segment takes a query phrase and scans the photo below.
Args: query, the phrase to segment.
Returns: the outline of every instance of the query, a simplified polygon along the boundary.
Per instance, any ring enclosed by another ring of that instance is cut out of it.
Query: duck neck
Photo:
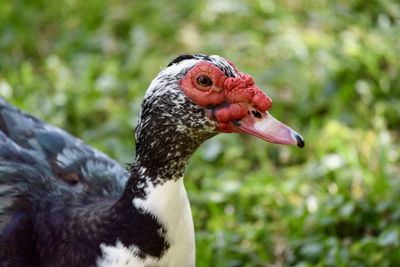
[[[154,141],[148,140],[144,143],[137,143],[137,152],[136,161],[131,170],[131,174],[129,186],[134,195],[135,198],[145,198],[148,193],[153,189],[163,185],[168,182],[175,182],[183,179],[185,168],[189,159],[194,152],[198,145],[185,139],[175,135],[170,136],[165,136],[162,138]]]
[[[176,163],[168,154],[158,167],[158,172],[151,169],[156,165],[146,165],[142,158],[131,167],[131,173],[124,192],[121,198],[112,208],[112,224],[118,227],[120,234],[118,238],[125,246],[132,250],[131,253],[138,253],[143,256],[143,261],[152,266],[160,262],[160,266],[194,266],[195,253],[194,230],[190,206],[183,182],[183,174],[188,158],[182,158]]]
[[[145,222],[148,218],[152,219],[146,224],[154,227],[150,229],[154,235],[147,236],[142,240],[159,240],[159,242],[153,241],[142,246],[151,246],[147,250],[157,252],[153,255],[162,255],[168,252],[173,261],[178,261],[173,266],[194,266],[195,251],[194,230],[192,216],[189,202],[183,182],[183,176],[186,164],[190,157],[198,146],[193,142],[186,142],[186,138],[171,140],[166,136],[162,145],[156,145],[149,143],[137,144],[137,153],[136,162],[131,168],[131,175],[129,179],[124,194],[116,206],[121,207],[125,210],[117,213],[126,216],[134,215],[133,221],[138,221],[138,218]],[[161,248],[153,247],[162,244]]]
[[[174,132],[165,132],[161,135],[156,133],[137,136],[136,149],[136,159],[130,170],[131,173],[124,193],[123,198],[131,201],[135,199],[146,199],[152,192],[165,185],[167,189],[176,190],[168,185],[175,184],[183,184],[183,177],[186,165],[191,156],[197,148],[203,142],[202,137],[195,141],[186,133],[175,130]],[[172,191],[171,197],[175,196]]]

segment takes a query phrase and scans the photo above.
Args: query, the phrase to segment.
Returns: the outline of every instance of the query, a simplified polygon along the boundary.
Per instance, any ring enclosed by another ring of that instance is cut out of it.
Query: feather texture
[[[22,112],[9,104],[4,100],[0,98],[0,228],[4,228],[0,236],[3,240],[24,218],[23,215],[47,205],[52,201],[64,202],[68,201],[69,205],[96,197],[105,197],[118,198],[122,193],[129,174],[122,166],[99,151],[88,146],[79,139],[74,137],[62,130],[44,123],[38,119]]]
[[[66,267],[119,266],[134,267],[157,266],[186,267],[195,266],[195,245],[193,224],[189,202],[183,182],[185,167],[192,154],[202,143],[220,132],[218,114],[226,115],[227,107],[249,107],[254,91],[254,83],[250,77],[238,72],[232,63],[218,56],[194,55],[183,55],[175,59],[159,73],[149,86],[142,104],[138,124],[135,131],[136,151],[135,161],[128,171],[107,156],[60,129],[49,125],[19,110],[0,98],[0,267]],[[240,127],[240,120],[252,116],[249,111],[242,113],[232,112],[233,116],[222,116],[221,122]],[[215,85],[205,88],[196,79],[203,75],[207,75],[214,79]],[[214,96],[215,103],[210,101],[210,94]],[[235,92],[232,99],[228,92]],[[292,136],[290,142],[296,141]]]

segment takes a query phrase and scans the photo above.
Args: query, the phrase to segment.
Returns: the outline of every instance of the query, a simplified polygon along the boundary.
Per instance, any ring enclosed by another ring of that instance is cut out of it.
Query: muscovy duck
[[[62,130],[46,124],[36,118],[25,114],[0,98],[0,267],[62,267],[159,266],[186,267],[195,265],[195,252],[194,231],[191,211],[183,180],[185,167],[191,155],[201,143],[219,133],[246,133],[274,143],[304,146],[303,138],[299,134],[272,117],[268,112],[271,107],[271,100],[256,85],[249,75],[239,72],[231,62],[221,56],[181,55],[170,62],[151,83],[144,98],[136,131],[136,160],[127,171],[121,165]]]

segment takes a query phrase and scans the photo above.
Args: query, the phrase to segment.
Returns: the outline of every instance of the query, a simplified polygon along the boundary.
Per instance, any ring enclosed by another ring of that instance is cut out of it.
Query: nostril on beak
[[[297,146],[301,148],[302,148],[306,145],[305,144],[303,137],[298,134],[295,134],[295,138],[297,142]]]
[[[255,110],[253,110],[252,113],[254,117],[258,118],[262,118],[262,114],[259,112]]]

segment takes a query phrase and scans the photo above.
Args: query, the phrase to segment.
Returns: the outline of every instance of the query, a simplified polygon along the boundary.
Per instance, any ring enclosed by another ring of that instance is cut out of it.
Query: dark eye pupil
[[[200,86],[207,87],[212,85],[213,84],[210,78],[206,76],[202,75],[197,78],[197,82]]]

